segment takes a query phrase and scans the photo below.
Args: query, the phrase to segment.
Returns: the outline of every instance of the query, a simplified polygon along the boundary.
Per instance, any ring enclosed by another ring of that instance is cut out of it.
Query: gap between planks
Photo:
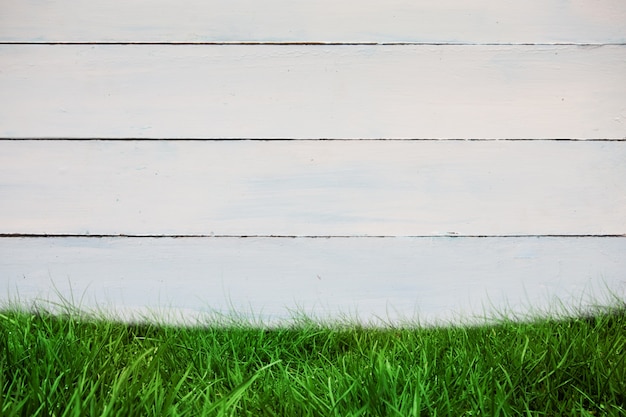
[[[230,239],[237,238],[245,239],[252,238],[300,239],[345,239],[349,238],[364,239],[417,239],[450,238],[489,239],[497,238],[504,239],[511,238],[515,239],[526,238],[625,238],[626,234],[520,234],[500,235],[460,234],[453,232],[436,235],[239,235],[217,234],[42,234],[0,233],[0,238],[83,238],[100,239],[104,238],[161,239],[210,238],[226,238]]]
[[[584,42],[580,43],[574,42],[488,42],[481,43],[475,42],[241,42],[239,41],[229,42],[129,42],[63,42],[65,41],[34,42],[6,41],[8,42],[0,42],[0,45],[59,45],[63,46],[102,45],[144,45],[175,46],[179,45],[188,46],[198,45],[199,46],[572,46],[589,47],[612,46],[626,46],[625,42],[610,42],[594,43]]]
[[[626,137],[613,139],[607,138],[592,138],[588,139],[582,138],[417,138],[309,138],[245,138],[241,137],[223,138],[196,138],[138,137],[117,138],[113,137],[91,137],[87,138],[69,137],[0,137],[0,141],[91,141],[114,142],[134,141],[141,142],[175,141],[180,142],[209,142],[232,141],[282,142],[295,141],[308,142],[323,141],[348,142],[380,141],[417,142],[542,142],[622,142],[626,141]]]

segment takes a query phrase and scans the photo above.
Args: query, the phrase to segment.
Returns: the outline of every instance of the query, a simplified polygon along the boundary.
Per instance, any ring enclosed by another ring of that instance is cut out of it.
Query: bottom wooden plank
[[[456,237],[390,238],[129,238],[28,238],[0,237],[0,301],[18,300],[26,305],[38,300],[58,300],[63,297],[86,309],[98,308],[129,319],[134,314],[153,314],[164,320],[192,319],[207,312],[250,313],[268,323],[289,319],[293,311],[302,311],[322,319],[353,318],[365,323],[388,322],[397,324],[409,319],[427,323],[445,320],[468,320],[494,309],[525,314],[554,307],[557,299],[566,305],[575,307],[606,301],[607,290],[624,299],[626,290],[626,237],[500,237],[478,238]]]

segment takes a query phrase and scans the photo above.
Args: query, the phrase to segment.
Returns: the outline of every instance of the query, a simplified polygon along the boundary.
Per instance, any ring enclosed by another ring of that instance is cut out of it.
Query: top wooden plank
[[[1,0],[0,5],[0,42],[181,42],[185,43],[240,42],[423,43],[626,43],[626,3],[622,0],[550,0],[504,1],[482,0],[475,1],[451,0],[428,1],[424,0],[262,0],[94,0],[86,1],[58,0]]]

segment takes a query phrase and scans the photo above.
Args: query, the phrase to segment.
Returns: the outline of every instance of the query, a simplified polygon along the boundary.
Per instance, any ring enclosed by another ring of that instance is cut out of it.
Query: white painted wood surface
[[[422,235],[543,235],[626,234],[626,142],[491,141],[471,142],[439,141],[42,141],[0,141],[0,230],[4,233],[61,234],[199,235],[320,235],[324,236],[359,235],[409,236]]]
[[[437,238],[332,238],[328,239],[288,238],[46,238],[0,238],[2,291],[9,291],[25,305],[35,302],[53,308],[41,300],[58,301],[57,292],[85,309],[102,309],[122,315],[141,314],[176,321],[181,315],[188,320],[212,312],[226,313],[235,311],[273,322],[287,320],[294,311],[334,319],[342,316],[380,324],[381,320],[398,324],[405,320],[417,320],[430,324],[440,320],[467,321],[497,309],[502,313],[537,314],[542,311],[563,313],[562,306],[586,308],[606,300],[606,287],[611,288],[616,296],[625,296],[626,238],[579,238],[458,238]],[[564,304],[555,304],[555,296]]]
[[[83,1],[61,0],[3,0],[0,4],[0,41],[5,42],[377,42],[530,43],[617,43],[626,41],[626,4],[621,0],[499,0],[440,0],[436,1],[416,0],[190,0],[95,0]]]
[[[384,138],[601,139],[622,139],[626,137],[626,45],[593,47],[571,46],[519,46],[397,45],[393,46],[229,45],[0,45],[0,59],[4,65],[0,74],[0,136],[14,138],[32,137],[115,138]]]
[[[85,306],[125,311],[172,310],[190,317],[206,311],[252,311],[271,320],[285,318],[290,308],[333,318],[343,312],[365,321],[377,317],[395,322],[418,313],[423,322],[469,316],[491,306],[524,313],[560,298],[569,306],[599,301],[586,298],[607,289],[626,299],[626,2],[619,0],[472,1],[188,0],[72,1],[0,0],[0,302],[19,295],[23,303],[73,294]],[[213,141],[226,138],[262,140]]]

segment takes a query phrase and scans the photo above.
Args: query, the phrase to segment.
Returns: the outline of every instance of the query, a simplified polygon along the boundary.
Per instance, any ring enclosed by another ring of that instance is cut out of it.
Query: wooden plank
[[[0,75],[0,137],[21,137],[282,138],[578,138],[623,139],[626,135],[626,46],[581,47],[577,46],[259,46],[71,45],[0,45],[3,69]]]
[[[380,235],[401,236],[458,234],[463,235],[626,234],[626,141],[374,141],[0,141],[0,233],[62,234],[201,235]]]
[[[85,2],[66,0],[35,1],[3,0],[0,6],[0,42],[277,42],[400,42],[533,43],[573,42],[578,43],[626,42],[626,5],[620,0],[585,1],[533,0],[522,1],[458,0],[421,1],[411,0],[298,0],[187,0],[174,2],[166,0],[92,0]]]
[[[397,323],[418,314],[421,321],[470,319],[472,315],[503,309],[527,314],[551,307],[558,309],[557,298],[567,307],[579,307],[607,301],[608,290],[616,296],[625,296],[626,238],[333,238],[329,239],[251,238],[138,238],[0,238],[0,301],[18,297],[25,306],[36,299],[58,300],[58,294],[87,309],[98,306],[105,311],[122,313],[152,310],[160,314],[182,314],[188,318],[200,312],[214,311],[248,313],[274,320],[288,318],[290,309],[336,319],[343,313],[363,321],[379,318]]]

